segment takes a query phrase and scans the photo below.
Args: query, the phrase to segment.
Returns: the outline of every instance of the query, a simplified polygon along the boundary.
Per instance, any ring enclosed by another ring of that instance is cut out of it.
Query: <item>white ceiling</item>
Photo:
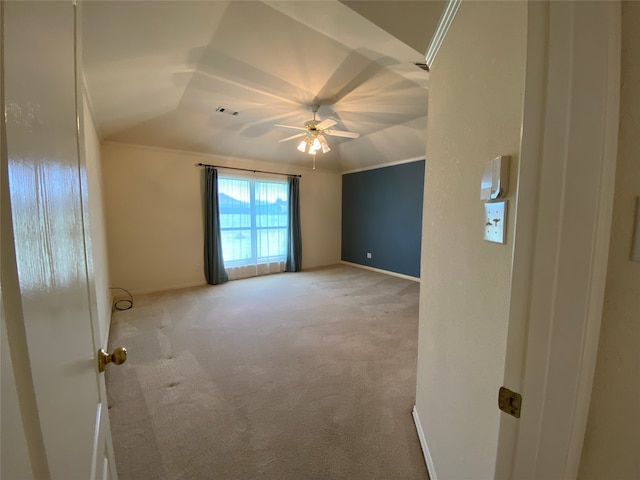
[[[445,2],[413,1],[338,2],[334,1],[95,1],[83,3],[83,58],[86,80],[100,134],[106,140],[304,166],[311,165],[311,156],[297,151],[295,141],[278,143],[296,131],[272,126],[277,123],[301,126],[312,117],[310,105],[319,104],[318,118],[332,118],[339,123],[333,128],[361,133],[358,139],[327,137],[332,151],[317,156],[318,169],[341,171],[372,166],[425,155],[428,74],[412,63],[421,62]],[[215,112],[218,106],[240,112],[236,117]],[[424,46],[418,51],[421,35]]]

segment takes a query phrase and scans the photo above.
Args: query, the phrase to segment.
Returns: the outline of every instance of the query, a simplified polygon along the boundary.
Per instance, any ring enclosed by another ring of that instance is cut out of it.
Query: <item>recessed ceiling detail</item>
[[[286,2],[232,1],[94,1],[85,3],[83,13],[83,61],[86,80],[100,134],[104,140],[297,165],[308,167],[308,155],[280,141],[283,132],[273,124],[301,126],[310,119],[309,105],[318,105],[319,119],[333,118],[342,130],[361,133],[358,139],[331,137],[330,151],[323,155],[322,169],[343,171],[363,163],[374,165],[424,155],[424,129],[426,125],[428,74],[411,64],[424,61],[424,56],[338,1],[290,1]],[[379,149],[378,138],[384,138],[393,131],[395,149],[391,153],[387,145]]]

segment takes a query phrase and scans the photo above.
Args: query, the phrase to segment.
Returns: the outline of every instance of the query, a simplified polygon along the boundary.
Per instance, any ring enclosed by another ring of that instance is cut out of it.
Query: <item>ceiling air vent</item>
[[[224,107],[218,107],[216,110],[216,112],[223,113],[234,116],[238,115],[239,113],[238,111],[234,111]]]
[[[426,63],[414,62],[414,65],[425,71],[429,72],[429,67]]]

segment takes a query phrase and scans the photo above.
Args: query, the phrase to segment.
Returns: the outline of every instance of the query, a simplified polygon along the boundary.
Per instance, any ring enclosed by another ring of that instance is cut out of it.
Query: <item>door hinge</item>
[[[500,387],[498,397],[498,403],[499,409],[515,417],[516,418],[520,418],[522,401],[522,396],[518,393],[510,390],[504,387]]]

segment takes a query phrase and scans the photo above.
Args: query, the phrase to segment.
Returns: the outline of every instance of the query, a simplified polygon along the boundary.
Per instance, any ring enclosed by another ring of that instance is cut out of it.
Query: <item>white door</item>
[[[620,2],[529,2],[528,7],[528,45],[519,179],[518,222],[515,233],[521,248],[514,253],[509,332],[504,383],[522,393],[522,417],[518,420],[502,414],[496,472],[496,478],[539,479],[571,479],[577,477],[590,400],[602,313],[614,193],[620,94]]]
[[[2,225],[13,227],[19,296],[9,300],[20,302],[40,432],[26,432],[33,439],[29,447],[39,443],[44,447],[43,458],[34,458],[42,449],[31,449],[32,463],[43,465],[53,480],[116,479],[108,419],[104,375],[97,372],[96,352],[100,346],[100,333],[95,316],[95,296],[91,292],[93,271],[86,252],[90,246],[86,222],[86,190],[84,164],[81,160],[79,111],[82,107],[81,66],[78,46],[80,42],[79,13],[73,3],[69,0],[52,2],[3,2],[3,60],[8,176],[12,221]]]

